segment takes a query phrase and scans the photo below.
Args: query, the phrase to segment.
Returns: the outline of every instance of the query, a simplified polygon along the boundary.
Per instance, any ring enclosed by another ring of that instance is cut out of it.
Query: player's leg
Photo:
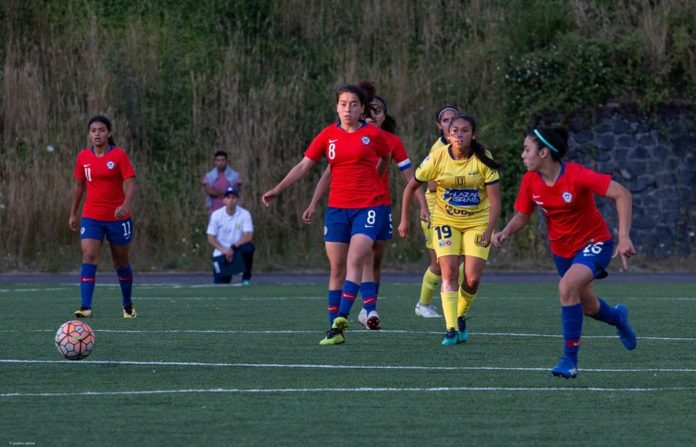
[[[328,207],[325,216],[325,232],[324,236],[326,253],[330,264],[330,272],[328,296],[328,308],[329,329],[324,338],[320,341],[320,345],[332,345],[344,343],[343,330],[333,329],[333,323],[338,314],[341,299],[342,289],[346,276],[346,263],[350,237],[350,227],[347,214],[343,209]]]
[[[378,275],[381,275],[381,260],[384,252],[385,240],[376,240],[373,245],[371,256],[366,256],[363,270],[362,281],[360,287],[360,293],[362,297],[362,308],[358,317],[358,321],[361,325],[370,330],[377,330],[381,329],[381,321],[377,310],[378,290],[379,286]],[[372,277],[374,281],[368,281]]]
[[[81,304],[80,309],[74,312],[75,317],[80,318],[87,318],[92,316],[92,304],[96,281],[96,275],[97,267],[100,257],[100,253],[105,233],[105,229],[101,222],[87,218],[81,218],[80,231],[82,258],[80,274],[80,284]]]
[[[432,241],[432,231],[429,222],[421,222],[421,226],[424,236],[426,248],[429,256],[430,263],[423,276],[419,300],[415,308],[415,315],[427,318],[436,318],[441,317],[433,303],[433,297],[435,292],[439,287],[441,279],[441,270],[437,260],[437,256],[433,248]]]
[[[459,256],[450,254],[438,258],[442,273],[441,298],[443,312],[445,319],[446,334],[441,343],[447,346],[459,343],[456,327],[457,328],[458,267],[459,263]]]
[[[107,232],[106,236],[109,242],[113,261],[120,287],[122,296],[123,318],[135,318],[137,314],[132,302],[132,296],[133,274],[129,259],[129,245],[132,240],[133,234],[133,227],[131,218],[120,221],[107,224]]]
[[[573,264],[571,260],[563,258],[555,257],[557,268],[561,264],[571,264],[563,274],[559,284],[559,294],[561,306],[561,313],[562,329],[564,340],[563,356],[560,361],[551,371],[553,375],[566,378],[574,378],[577,374],[578,353],[580,348],[583,320],[583,311],[579,292],[594,280],[592,272],[587,266],[580,264]]]
[[[604,322],[617,328],[617,333],[624,347],[629,350],[635,349],[637,342],[636,335],[628,319],[628,309],[622,304],[611,306],[598,296],[590,283],[580,291],[580,297],[583,308],[584,314],[596,320]],[[613,250],[613,244],[611,240],[589,245],[575,256],[574,262],[586,265],[592,272],[594,279],[600,279],[607,276],[606,269],[610,261]]]
[[[466,326],[466,321],[470,309],[475,299],[490,250],[490,245],[487,247],[480,245],[482,235],[485,230],[485,226],[469,229],[463,232],[462,241],[462,248],[464,261],[460,267],[463,267],[463,275],[460,275],[457,318],[459,335],[459,342],[465,342],[468,340],[468,332]]]

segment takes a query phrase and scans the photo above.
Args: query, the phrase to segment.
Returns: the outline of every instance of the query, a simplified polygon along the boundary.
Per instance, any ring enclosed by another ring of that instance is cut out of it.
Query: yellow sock
[[[443,311],[445,318],[446,325],[446,329],[457,328],[457,312],[458,292],[455,291],[451,292],[441,292],[441,298]]]
[[[469,311],[471,306],[476,298],[476,294],[471,294],[465,291],[460,287],[458,294],[458,301],[457,312],[458,316],[466,317]]]
[[[463,262],[459,264],[458,277],[458,285],[460,289],[464,278],[464,264]]]
[[[441,276],[435,274],[428,268],[424,274],[422,284],[420,298],[420,304],[431,304],[433,300],[433,296],[439,285],[441,278]]]

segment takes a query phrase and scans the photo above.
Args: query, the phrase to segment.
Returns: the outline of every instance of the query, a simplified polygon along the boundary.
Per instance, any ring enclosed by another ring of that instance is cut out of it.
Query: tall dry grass
[[[441,2],[382,0],[319,1],[271,0],[257,4],[203,0],[194,8],[185,1],[135,4],[48,0],[44,2],[7,1],[0,6],[4,19],[0,49],[2,68],[0,187],[0,269],[25,268],[58,270],[75,269],[79,262],[78,236],[67,229],[73,164],[77,152],[87,144],[85,124],[90,116],[101,112],[113,118],[117,142],[133,158],[139,189],[134,211],[136,237],[133,246],[133,263],[138,270],[175,268],[206,269],[211,249],[204,240],[207,221],[201,178],[212,166],[214,152],[221,148],[231,153],[231,165],[243,174],[242,203],[254,216],[259,265],[263,269],[324,265],[321,221],[305,226],[300,220],[321,168],[286,191],[272,208],[262,208],[258,198],[295,164],[314,135],[335,119],[334,86],[369,78],[385,98],[413,161],[418,164],[436,136],[433,112],[444,103],[455,103],[478,118],[480,138],[504,158],[519,145],[514,123],[506,116],[500,69],[516,18],[527,2],[488,2],[480,0]],[[590,35],[642,34],[651,44],[644,46],[658,64],[665,51],[665,14],[694,12],[695,6],[678,0],[658,2],[622,2],[623,8],[587,0],[567,0],[567,11],[578,32]],[[421,260],[421,240],[415,239],[395,240],[386,263],[391,266]],[[533,256],[539,245],[533,230],[509,256]],[[693,47],[683,39],[685,63],[694,66]],[[393,187],[396,192],[404,185],[394,169]],[[502,186],[511,190],[517,187],[513,178]]]

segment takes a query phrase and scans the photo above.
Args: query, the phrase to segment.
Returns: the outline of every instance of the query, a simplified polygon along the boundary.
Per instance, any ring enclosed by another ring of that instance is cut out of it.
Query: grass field
[[[256,285],[244,288],[142,284],[134,289],[139,316],[135,321],[121,319],[119,287],[99,283],[95,298],[95,318],[88,321],[96,332],[96,347],[90,358],[77,362],[61,361],[53,345],[53,334],[79,303],[76,285],[0,285],[0,301],[4,311],[0,348],[0,445],[414,445],[423,446],[446,445],[692,445],[696,432],[696,358],[693,351],[696,338],[696,291],[693,283],[598,284],[598,290],[611,304],[626,303],[639,338],[636,351],[624,350],[612,328],[586,318],[577,380],[551,378],[549,371],[561,354],[559,307],[554,284],[484,284],[473,309],[469,343],[452,347],[440,347],[444,321],[414,317],[413,310],[420,288],[414,284],[384,285],[379,304],[384,330],[370,333],[359,328],[353,312],[345,346],[319,347],[326,323],[325,284],[287,285]]]

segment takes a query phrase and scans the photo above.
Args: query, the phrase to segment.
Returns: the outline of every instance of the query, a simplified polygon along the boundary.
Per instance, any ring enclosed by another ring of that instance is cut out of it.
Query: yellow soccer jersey
[[[437,185],[436,196],[436,205],[431,217],[432,226],[448,224],[457,228],[461,228],[479,225],[486,225],[488,221],[489,200],[487,195],[486,186],[499,181],[499,175],[498,171],[488,167],[474,155],[465,160],[454,160],[450,154],[449,146],[445,146],[431,153],[416,170],[415,177],[420,182],[435,181]],[[488,157],[492,155],[487,151]]]
[[[431,213],[433,212],[435,206],[436,200],[436,192],[432,192],[426,187],[425,195],[428,208]],[[447,146],[449,144],[444,141],[442,137],[438,137],[431,147],[429,154],[430,155],[442,148]]]

